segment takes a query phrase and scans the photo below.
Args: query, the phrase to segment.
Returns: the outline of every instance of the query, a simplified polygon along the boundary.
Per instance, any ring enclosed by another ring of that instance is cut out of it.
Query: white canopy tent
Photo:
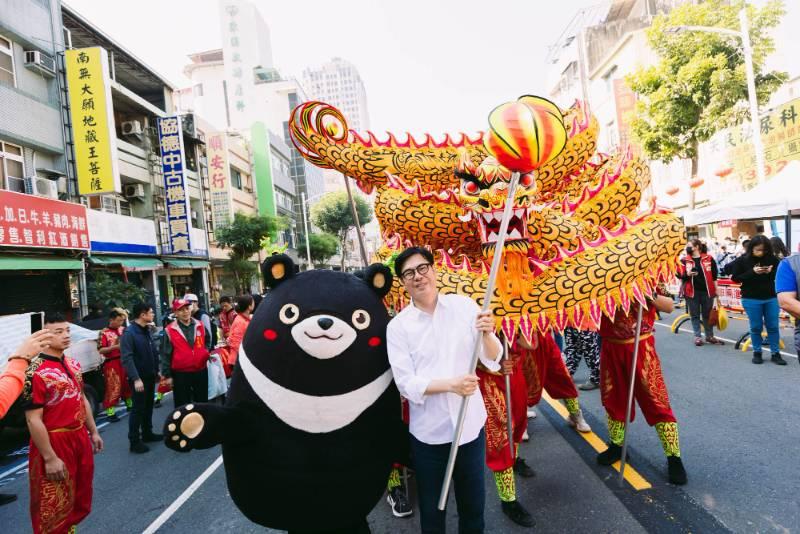
[[[691,226],[729,220],[736,220],[784,218],[787,224],[787,242],[791,235],[790,225],[792,215],[800,215],[800,161],[795,160],[790,162],[777,174],[763,183],[748,191],[737,193],[715,204],[702,208],[684,213],[684,221],[687,226]]]
[[[729,220],[764,219],[768,218],[785,217],[792,212],[800,213],[800,161],[791,161],[777,174],[763,183],[748,191],[737,193],[715,204],[692,211],[686,212],[684,216],[685,223],[690,226]]]

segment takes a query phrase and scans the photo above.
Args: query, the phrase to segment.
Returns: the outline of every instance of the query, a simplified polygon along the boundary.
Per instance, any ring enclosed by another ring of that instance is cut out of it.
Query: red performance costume
[[[131,398],[132,393],[128,381],[127,376],[121,363],[121,350],[117,348],[105,354],[105,360],[103,364],[103,373],[105,385],[105,392],[103,402],[103,408],[107,411],[108,415],[114,415],[114,408],[119,401],[123,399],[128,403]],[[123,326],[122,328],[114,329],[107,327],[100,333],[100,347],[105,348],[118,345],[124,330]]]
[[[30,510],[34,534],[67,533],[90,513],[92,500],[93,456],[92,444],[86,428],[82,388],[83,383],[79,364],[66,356],[63,360],[45,355],[41,355],[32,361],[27,372],[23,395],[29,409],[42,408],[42,420],[47,430],[50,443],[56,455],[65,464],[68,474],[65,480],[53,481],[47,479],[45,473],[45,462],[39,450],[31,439],[29,456]]]
[[[600,374],[602,402],[607,412],[609,437],[609,449],[598,455],[598,462],[604,465],[610,465],[621,458],[621,448],[625,434],[625,415],[632,369],[637,317],[639,304],[633,302],[628,314],[618,309],[613,321],[603,316],[600,330],[601,340]],[[685,484],[686,476],[680,457],[678,426],[671,407],[658,355],[655,348],[654,327],[656,316],[656,306],[651,303],[647,309],[642,311],[642,318],[634,384],[634,396],[648,424],[655,427],[668,461],[670,481],[677,484]],[[634,420],[635,406],[631,405],[630,421]]]

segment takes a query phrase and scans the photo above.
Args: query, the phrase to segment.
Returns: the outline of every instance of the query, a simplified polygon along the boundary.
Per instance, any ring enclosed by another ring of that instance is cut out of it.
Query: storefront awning
[[[174,268],[193,269],[206,269],[210,266],[208,261],[192,259],[168,259],[170,258],[164,260],[168,267]]]
[[[94,255],[89,258],[90,263],[97,265],[120,265],[127,270],[137,271],[152,270],[157,270],[163,268],[162,262],[157,259],[153,258],[125,257],[115,256]]]
[[[0,271],[5,270],[81,270],[83,267],[83,260],[57,257],[34,257],[12,256],[0,256]]]

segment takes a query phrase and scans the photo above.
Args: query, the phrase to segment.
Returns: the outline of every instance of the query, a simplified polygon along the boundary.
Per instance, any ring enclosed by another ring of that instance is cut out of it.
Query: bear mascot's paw
[[[188,404],[177,409],[165,422],[163,433],[166,446],[169,448],[179,452],[187,452],[193,448],[193,440],[200,435],[205,425],[205,421],[201,413],[198,412],[193,404]]]

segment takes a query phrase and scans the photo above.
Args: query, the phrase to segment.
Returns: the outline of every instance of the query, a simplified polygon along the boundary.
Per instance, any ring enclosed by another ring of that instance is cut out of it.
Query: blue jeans
[[[483,429],[475,440],[459,446],[450,489],[454,490],[459,519],[459,534],[483,534],[484,528],[485,483],[484,477],[485,461],[485,437]],[[411,449],[417,483],[421,530],[422,534],[446,534],[446,512],[438,510],[438,503],[450,449],[450,444],[432,445],[421,442],[411,435]]]
[[[761,352],[762,348],[762,332],[765,325],[766,327],[770,348],[772,353],[780,353],[779,309],[777,297],[768,299],[758,299],[742,298],[742,304],[748,317],[750,326],[750,335],[752,346],[754,352]]]

